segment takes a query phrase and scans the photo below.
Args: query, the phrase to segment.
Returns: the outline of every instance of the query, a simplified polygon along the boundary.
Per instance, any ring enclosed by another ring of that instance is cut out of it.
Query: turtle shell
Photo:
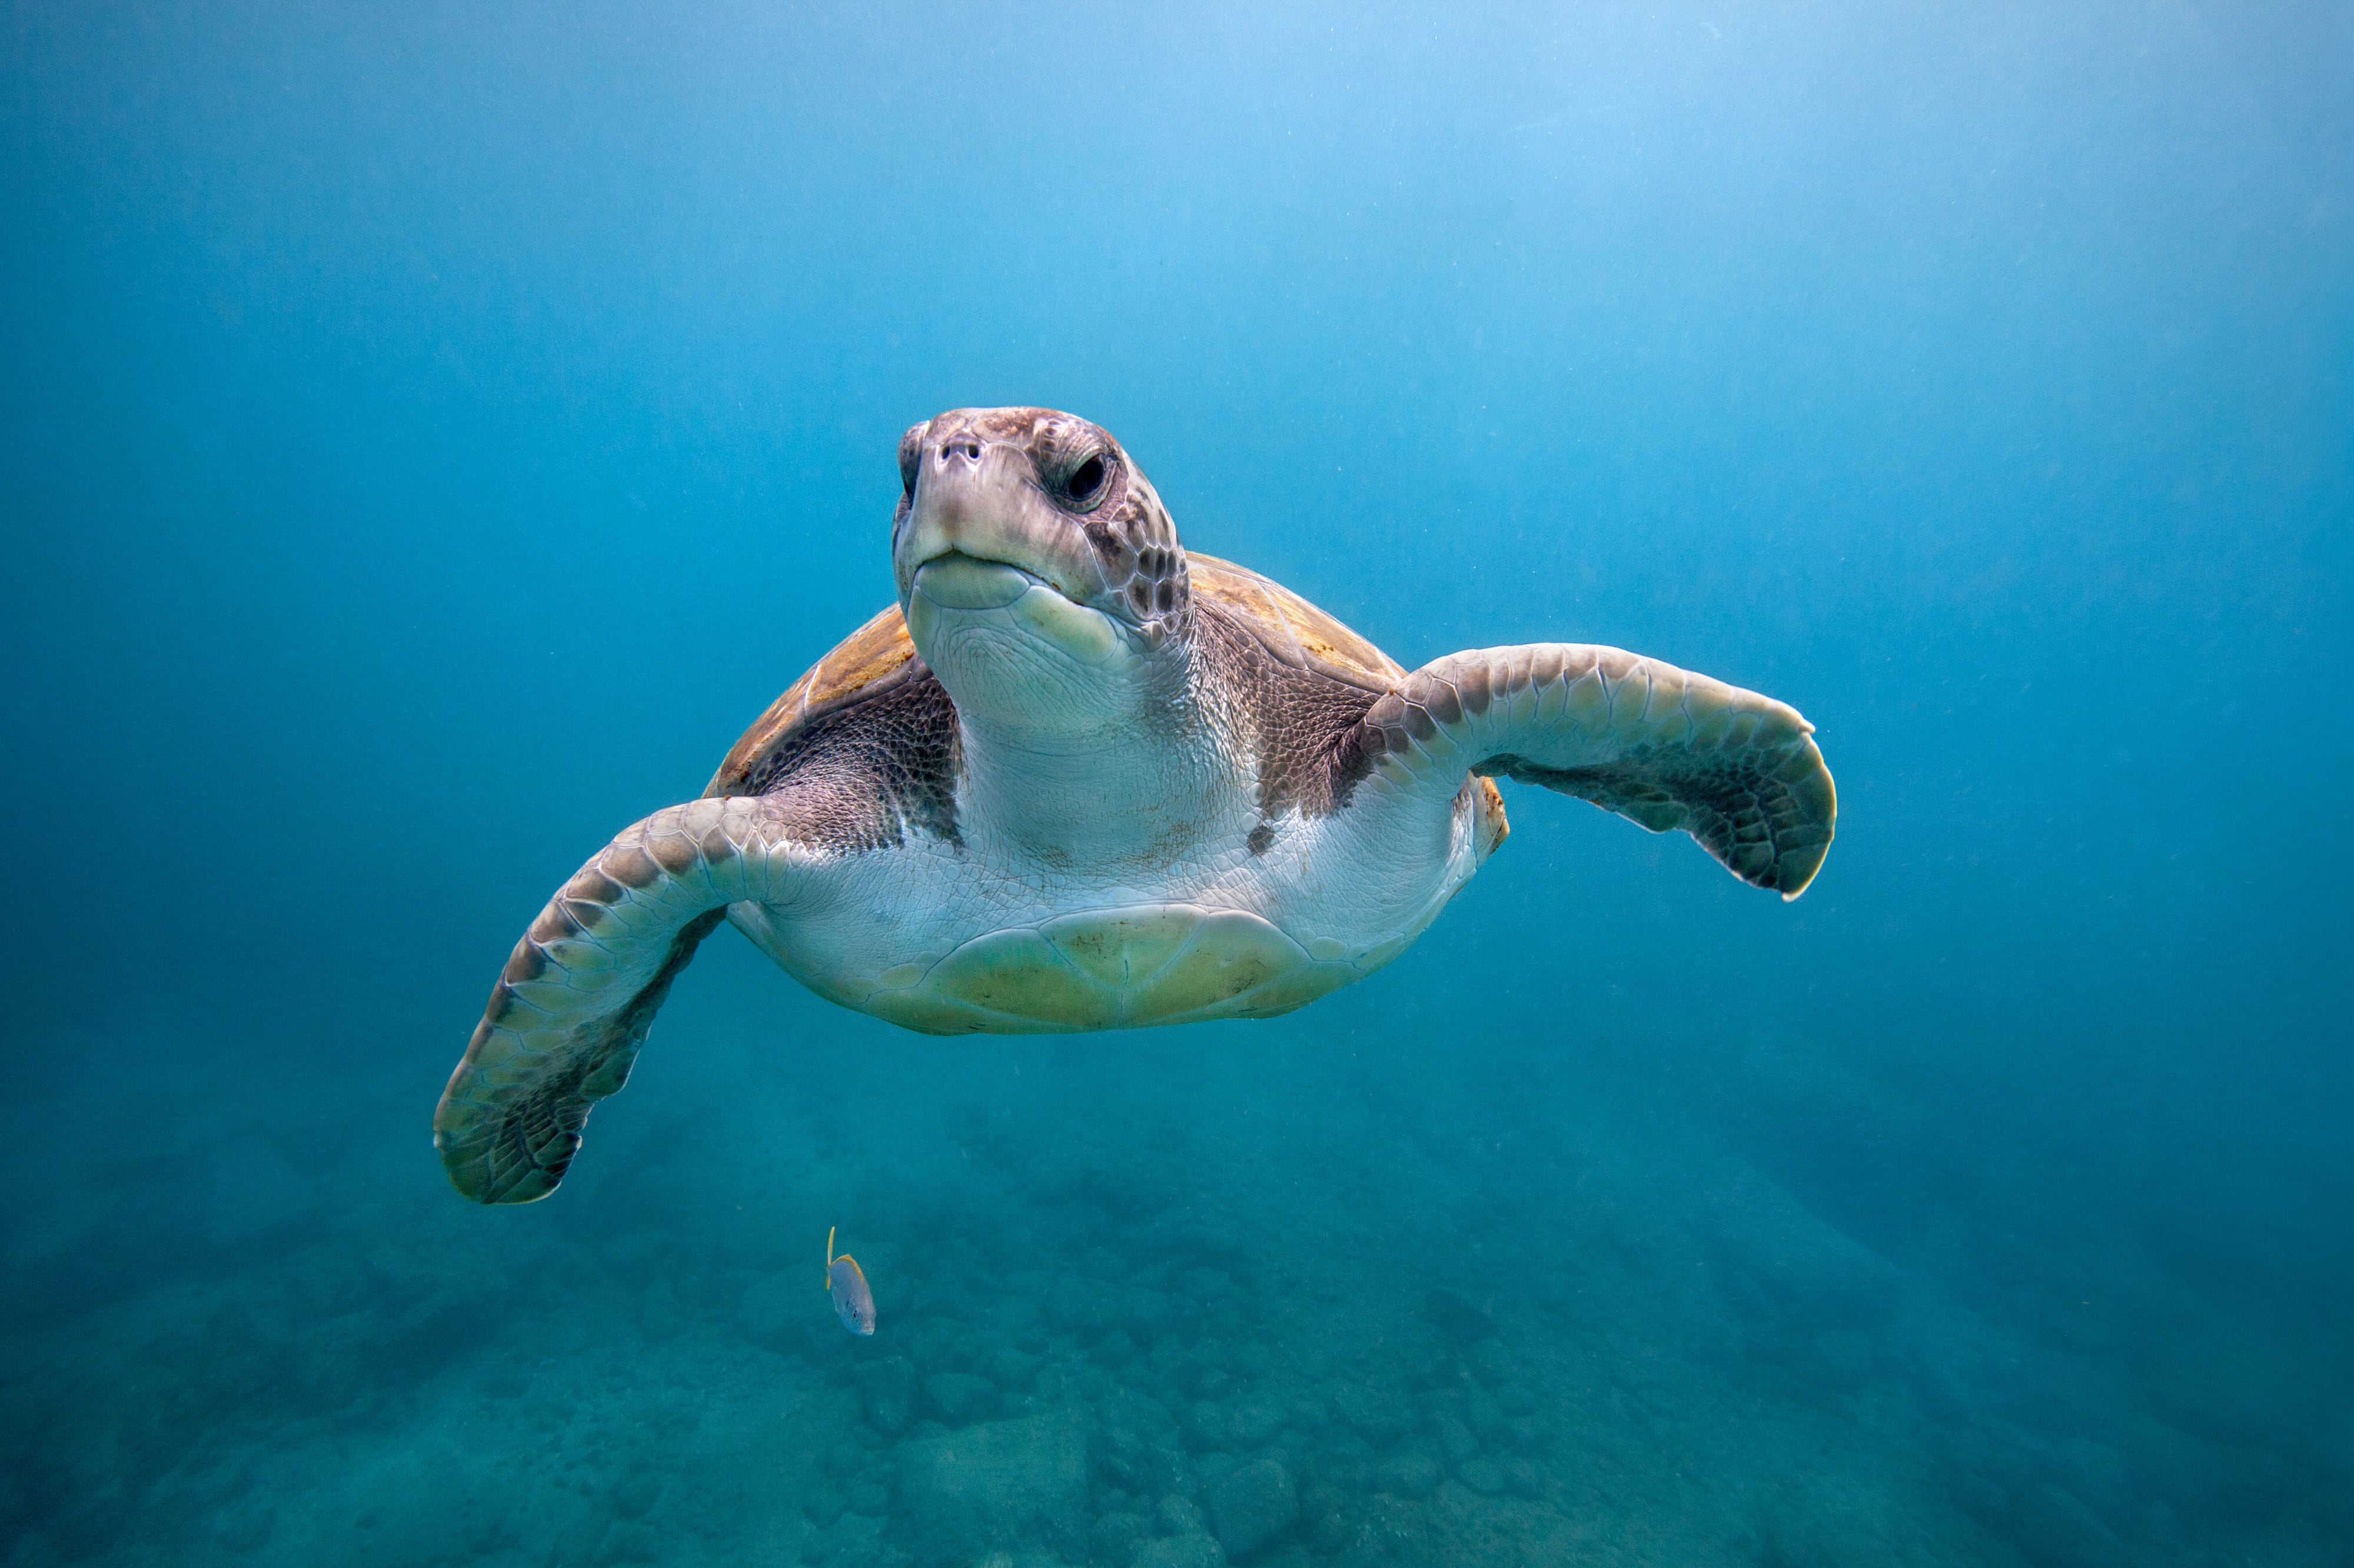
[[[879,695],[912,680],[923,669],[896,604],[875,615],[795,681],[737,741],[703,793],[707,797],[742,794],[760,764],[813,721],[864,698]]]
[[[1380,650],[1331,615],[1267,577],[1228,561],[1188,551],[1187,557],[1192,591],[1250,631],[1273,657],[1293,668],[1313,671],[1378,695],[1395,689],[1406,673]],[[705,791],[706,797],[742,794],[764,760],[812,722],[846,705],[889,692],[924,671],[896,604],[878,613],[795,681],[737,741]]]
[[[1405,672],[1378,648],[1325,611],[1272,580],[1248,569],[1215,557],[1187,552],[1193,595],[1216,604],[1253,633],[1272,656],[1293,668],[1310,670],[1377,694],[1387,694],[1405,680]]]

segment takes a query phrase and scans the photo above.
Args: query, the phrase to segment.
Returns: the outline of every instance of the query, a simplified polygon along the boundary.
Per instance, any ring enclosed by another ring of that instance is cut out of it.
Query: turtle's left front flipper
[[[594,1101],[619,1091],[673,980],[734,901],[785,902],[792,895],[794,873],[813,858],[774,799],[735,797],[700,800],[658,812],[624,831],[561,888],[517,944],[433,1118],[435,1139],[451,1182],[470,1199],[498,1203],[530,1202],[554,1192],[578,1147],[580,1129]]]
[[[1805,719],[1783,703],[1617,649],[1585,645],[1537,644],[1458,652],[1427,664],[1368,710],[1343,757],[1376,788],[1454,794],[1466,772],[1511,777],[1587,800],[1655,832],[1682,828],[1744,881],[1795,899],[1815,876],[1833,836],[1837,803],[1833,783]]]

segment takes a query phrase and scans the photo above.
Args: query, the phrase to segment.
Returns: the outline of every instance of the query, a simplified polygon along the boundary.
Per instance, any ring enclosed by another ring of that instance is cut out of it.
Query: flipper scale
[[[561,889],[518,943],[435,1115],[435,1140],[451,1180],[464,1195],[484,1202],[527,1202],[555,1191],[575,1154],[590,1107],[622,1086],[670,987],[733,901],[753,895],[784,895],[783,882],[804,855],[786,812],[765,800],[700,800],[657,813],[624,832]]]
[[[1780,702],[1614,648],[1561,643],[1457,652],[1417,670],[1364,715],[1364,739],[1351,754],[1416,789],[1457,789],[1461,768],[1474,774],[1505,776],[1580,797],[1658,832],[1681,828],[1745,882],[1797,898],[1819,868],[1836,827],[1836,791],[1806,719]]]

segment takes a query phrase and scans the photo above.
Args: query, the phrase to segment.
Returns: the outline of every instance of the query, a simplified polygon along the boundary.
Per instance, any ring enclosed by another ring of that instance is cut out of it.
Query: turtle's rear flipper
[[[809,858],[771,804],[755,798],[705,799],[661,811],[626,830],[566,884],[519,941],[434,1115],[435,1142],[451,1180],[462,1194],[483,1202],[527,1202],[553,1192],[580,1144],[580,1130],[593,1102],[620,1089],[671,984],[734,900],[778,897],[793,866]]]
[[[1795,899],[1814,878],[1833,836],[1837,807],[1833,782],[1804,718],[1783,703],[1606,646],[1538,644],[1458,652],[1425,666],[1373,705],[1342,748],[1339,760],[1373,788],[1451,800],[1468,773],[1514,778],[1579,797],[1657,832],[1682,828],[1744,881]]]

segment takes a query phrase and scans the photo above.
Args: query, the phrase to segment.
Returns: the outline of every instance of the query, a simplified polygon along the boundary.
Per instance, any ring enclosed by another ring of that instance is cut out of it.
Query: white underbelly
[[[1172,865],[1147,878],[1090,880],[982,845],[957,848],[932,839],[844,859],[822,874],[832,884],[788,905],[736,904],[730,919],[793,976],[832,1001],[928,1033],[1085,1032],[1288,1012],[1382,968],[1414,941],[1477,865],[1468,830],[1459,824],[1420,855],[1373,854],[1349,832],[1346,816],[1310,822],[1289,819],[1265,856],[1239,847]]]

